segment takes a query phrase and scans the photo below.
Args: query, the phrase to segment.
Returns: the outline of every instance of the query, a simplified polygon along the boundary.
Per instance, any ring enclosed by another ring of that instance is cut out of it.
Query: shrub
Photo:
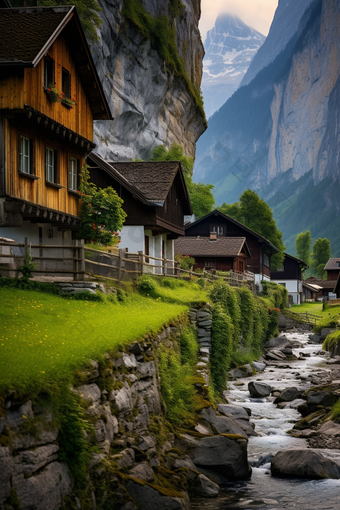
[[[329,351],[333,351],[335,347],[339,344],[340,340],[340,331],[336,331],[336,332],[329,334],[326,338],[323,344],[323,349]]]
[[[140,293],[144,295],[149,295],[153,297],[157,297],[156,288],[157,290],[157,285],[155,281],[152,276],[146,275],[144,274],[138,278],[137,284],[137,288]]]
[[[213,309],[213,324],[211,350],[210,360],[212,384],[216,393],[221,396],[226,387],[227,379],[227,373],[230,366],[231,356],[233,349],[233,342],[234,328],[230,317],[223,309],[221,305],[215,305]]]
[[[269,307],[277,308],[281,310],[287,307],[288,293],[287,289],[282,285],[272,282],[262,281],[262,296],[266,298],[266,301]]]
[[[101,302],[105,302],[105,296],[104,294],[99,292],[94,294],[88,291],[89,290],[84,290],[84,291],[73,294],[72,298],[75,300],[92,301]]]
[[[181,255],[177,254],[176,256],[175,254],[175,260],[180,263],[180,267],[185,270],[190,271],[191,269],[195,263],[195,259],[191,257],[188,255]]]
[[[180,339],[181,361],[182,364],[188,364],[191,366],[195,366],[197,363],[198,345],[197,341],[196,336],[191,328],[187,327],[182,330]]]
[[[336,327],[338,324],[338,318],[336,317],[326,317],[322,319],[318,321],[318,322],[314,328],[314,330],[316,333],[320,333],[322,329],[327,328],[332,328],[330,329],[336,328]]]

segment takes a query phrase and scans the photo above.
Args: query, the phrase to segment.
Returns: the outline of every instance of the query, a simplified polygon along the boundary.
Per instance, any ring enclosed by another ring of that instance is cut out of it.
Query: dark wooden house
[[[184,215],[192,215],[192,209],[181,166],[179,162],[166,161],[162,162],[106,162],[99,155],[92,153],[87,159],[92,181],[99,187],[112,186],[124,201],[123,208],[127,215],[121,234],[121,248],[127,248],[129,252],[136,253],[141,251],[150,257],[163,258],[174,261],[174,239],[184,235]],[[158,260],[156,266],[162,263]],[[149,263],[153,264],[151,258]]]
[[[220,271],[231,271],[244,272],[247,264],[247,260],[251,258],[251,254],[246,241],[245,237],[241,238],[233,237],[217,237],[214,233],[209,237],[191,237],[187,236],[178,238],[175,242],[175,254],[188,255],[195,258],[195,262],[194,269],[212,269]]]
[[[217,238],[226,237],[230,238],[241,237],[245,237],[250,254],[247,259],[246,267],[244,269],[255,274],[255,281],[258,285],[262,279],[270,280],[270,259],[273,254],[278,252],[278,249],[268,240],[242,224],[217,210],[190,224],[186,225],[185,230],[185,236],[192,237],[201,237],[210,238],[210,234],[215,234]]]
[[[321,280],[315,277],[311,276],[304,281],[304,283],[311,284],[318,287],[319,289],[319,296],[320,300],[322,300],[326,301],[330,299],[334,299],[336,297],[335,292],[335,287],[337,282],[333,280]]]
[[[285,254],[285,258],[283,264],[283,266],[276,271],[271,271],[271,280],[286,287],[288,291],[288,295],[292,296],[293,303],[299,305],[303,300],[303,289],[302,285],[303,277],[303,271],[309,266],[299,259],[286,253]]]
[[[325,271],[327,271],[327,280],[332,281],[337,281],[340,273],[340,258],[330,258],[325,267],[324,268]]]
[[[80,224],[79,198],[77,193],[79,169],[85,164],[85,156],[94,148],[93,137],[93,120],[112,118],[76,9],[72,6],[62,7],[9,8],[0,9],[0,235],[20,241],[27,235],[34,243],[59,243],[72,237],[72,229],[78,229]]]

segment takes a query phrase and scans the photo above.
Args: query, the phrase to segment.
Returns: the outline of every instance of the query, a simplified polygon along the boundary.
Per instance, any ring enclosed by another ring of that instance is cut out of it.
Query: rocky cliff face
[[[265,44],[258,52],[251,63],[247,72],[242,81],[241,85],[249,84],[262,69],[270,64],[279,54],[283,50],[299,28],[299,24],[304,13],[314,0],[280,0]]]
[[[142,35],[139,29],[122,15],[124,0],[98,0],[102,10],[100,14],[103,21],[99,35],[100,41],[92,46],[93,56],[106,93],[111,105],[114,117],[113,121],[95,121],[95,141],[98,145],[97,150],[103,157],[113,160],[136,159],[147,159],[155,146],[162,144],[169,148],[173,142],[184,146],[185,155],[191,156],[195,155],[195,143],[205,129],[203,116],[182,78],[167,69],[164,61],[156,50],[152,48],[150,39]],[[198,23],[200,16],[200,0],[182,0],[184,7],[173,21],[176,34],[176,43],[179,56],[185,63],[185,68],[194,86],[200,89],[204,51],[198,28]],[[171,16],[171,0],[142,0],[143,6],[151,16]]]
[[[282,52],[247,85],[240,88],[228,102],[210,120],[209,129],[199,142],[194,176],[199,180],[209,181],[216,185],[216,196],[218,203],[235,201],[242,192],[249,187],[260,192],[273,208],[274,214],[289,249],[294,252],[294,237],[303,230],[311,229],[313,238],[328,236],[332,244],[333,256],[340,250],[340,241],[336,229],[338,202],[333,192],[340,189],[339,178],[340,102],[340,4],[334,0],[315,0],[303,15],[298,30]]]
[[[204,70],[202,85],[206,114],[209,117],[222,106],[237,89],[248,68],[256,53],[265,41],[265,36],[245,24],[241,19],[236,16],[228,14],[220,14],[217,19],[213,28],[208,32],[206,40],[204,44],[205,49]]]

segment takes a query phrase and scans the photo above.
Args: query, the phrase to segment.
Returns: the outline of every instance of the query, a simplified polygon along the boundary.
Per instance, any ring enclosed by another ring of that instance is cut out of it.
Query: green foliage
[[[336,422],[336,423],[340,423],[340,398],[337,403],[333,406],[332,415],[332,420]]]
[[[318,238],[315,242],[313,246],[312,261],[312,267],[315,273],[319,278],[323,278],[324,274],[324,267],[327,263],[331,256],[331,248],[329,239],[323,238],[324,239]]]
[[[203,304],[207,299],[207,295],[200,285],[193,281],[185,281],[173,278],[160,277],[144,274],[137,280],[137,289],[142,295],[154,298],[164,302],[190,305]]]
[[[215,203],[215,199],[212,192],[214,186],[210,184],[196,183],[192,182],[193,163],[194,163],[193,159],[184,155],[183,148],[177,144],[173,144],[168,151],[163,144],[153,149],[151,161],[180,161],[182,166],[186,184],[188,190],[193,211],[197,219],[204,216],[213,210]]]
[[[196,105],[204,119],[205,125],[207,125],[201,92],[198,86],[190,79],[185,66],[184,60],[179,57],[176,40],[176,32],[173,20],[164,15],[154,17],[150,15],[139,0],[124,0],[122,14],[126,20],[129,20],[146,38],[150,39],[152,48],[157,51],[159,55],[165,62],[168,71],[173,72],[177,76],[183,79],[189,92],[194,99]],[[171,12],[172,16],[178,15],[182,9],[180,0],[171,0]]]
[[[45,386],[48,380],[61,381],[68,378],[75,368],[83,366],[90,359],[96,359],[106,352],[115,350],[120,346],[128,344],[133,340],[156,331],[167,322],[179,316],[188,309],[188,304],[163,303],[161,299],[157,301],[134,294],[119,303],[103,302],[77,301],[46,293],[5,287],[0,287],[0,301],[2,305],[0,309],[0,389],[25,388],[40,388]],[[178,290],[170,292],[179,294]]]
[[[282,285],[273,282],[265,281],[265,280],[261,282],[262,286],[262,296],[265,300],[269,307],[276,308],[280,310],[287,307],[288,297],[288,292],[286,288]]]
[[[198,350],[198,346],[197,339],[192,329],[188,327],[184,327],[181,332],[180,342],[181,360],[181,364],[188,364],[191,366],[195,366],[197,363]]]
[[[215,199],[212,191],[215,187],[211,184],[195,183],[191,181],[187,181],[187,185],[193,210],[197,220],[198,219],[210,213],[213,209],[215,205]]]
[[[11,0],[13,7],[30,6],[58,6],[75,5],[79,16],[81,20],[83,28],[87,37],[94,42],[98,40],[96,28],[100,28],[102,21],[98,14],[101,10],[97,0]]]
[[[156,291],[157,285],[155,280],[152,276],[144,274],[138,278],[137,287],[138,291],[142,294],[144,295],[148,295],[152,297],[157,297]]]
[[[79,236],[87,242],[92,242],[107,245],[117,244],[116,231],[122,228],[126,215],[122,208],[123,201],[112,187],[108,187],[103,189],[98,189],[96,185],[90,181],[90,176],[87,166],[81,169],[79,191],[82,197],[81,208],[81,214],[82,226],[79,232]]]
[[[264,237],[269,240],[272,244],[278,248],[279,252],[271,256],[271,267],[274,270],[282,266],[284,259],[284,253],[285,247],[282,240],[282,234],[278,229],[271,210],[267,203],[262,199],[260,199],[256,192],[249,189],[242,193],[238,202],[230,205],[224,203],[219,209],[223,213],[235,219]]]
[[[211,363],[211,376],[215,392],[220,395],[225,388],[227,373],[232,365],[237,366],[255,360],[261,354],[263,345],[272,331],[277,330],[278,322],[278,315],[272,315],[267,308],[267,304],[260,298],[255,298],[247,287],[233,288],[224,282],[218,280],[209,291],[209,297],[213,305],[213,317]]]
[[[317,333],[320,333],[322,329],[327,328],[332,328],[330,329],[336,328],[339,323],[339,316],[326,316],[317,322],[316,326],[312,329]]]
[[[323,344],[323,349],[327,351],[331,351],[332,350],[339,344],[340,340],[340,331],[335,331],[335,332],[328,335],[325,340]]]
[[[268,341],[272,338],[277,336],[279,332],[278,327],[278,314],[280,313],[275,310],[273,310],[269,312],[266,336],[265,340]]]
[[[35,268],[35,264],[33,263],[32,259],[29,254],[26,254],[24,258],[23,265],[19,267],[19,271],[23,274],[22,279],[25,283],[26,282],[33,277],[33,273]]]
[[[297,257],[308,265],[310,265],[311,259],[310,255],[311,249],[312,238],[311,233],[308,229],[307,231],[299,234],[296,238],[295,245],[296,247]]]
[[[182,364],[180,353],[161,344],[157,352],[161,391],[165,406],[165,414],[167,419],[172,423],[176,425],[183,424],[183,421],[189,419],[194,410],[195,405],[194,398],[195,391],[191,381],[194,374],[193,369],[189,364]]]
[[[0,288],[9,288],[14,289],[19,288],[29,290],[34,290],[47,293],[56,294],[59,292],[60,288],[54,284],[29,280],[27,282],[22,280],[24,278],[13,278],[15,279],[10,278],[0,277]]]
[[[88,290],[84,290],[84,291],[76,293],[72,296],[72,299],[77,300],[86,301],[105,302],[105,295],[99,292],[94,294],[89,292]]]
[[[221,306],[217,304],[213,309],[213,324],[211,348],[210,359],[211,374],[212,384],[215,392],[220,396],[226,388],[227,380],[227,373],[230,367],[231,357],[233,352],[234,328],[232,321],[229,315],[225,312]]]
[[[180,268],[185,270],[190,271],[192,267],[193,267],[195,263],[195,259],[194,258],[189,256],[190,255],[182,255],[178,254],[176,255],[175,256],[175,260],[180,263]]]

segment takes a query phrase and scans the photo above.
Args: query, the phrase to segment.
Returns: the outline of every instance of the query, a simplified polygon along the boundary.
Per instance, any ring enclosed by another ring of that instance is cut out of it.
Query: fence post
[[[143,251],[140,251],[138,252],[139,256],[139,269],[142,276],[143,273],[143,263],[144,259],[143,254],[144,256]]]
[[[81,274],[78,276],[81,276],[84,280],[85,278],[85,252],[84,239],[81,239],[80,242],[80,251],[79,249],[80,254],[79,258],[81,259],[80,262],[80,270]]]
[[[25,244],[24,248],[25,256],[26,259],[29,255],[29,252],[28,237],[25,237],[24,246]]]
[[[122,249],[119,249],[119,253],[118,268],[118,281],[120,284],[121,280],[121,276],[122,270],[121,272],[122,266],[122,262],[123,254]]]

